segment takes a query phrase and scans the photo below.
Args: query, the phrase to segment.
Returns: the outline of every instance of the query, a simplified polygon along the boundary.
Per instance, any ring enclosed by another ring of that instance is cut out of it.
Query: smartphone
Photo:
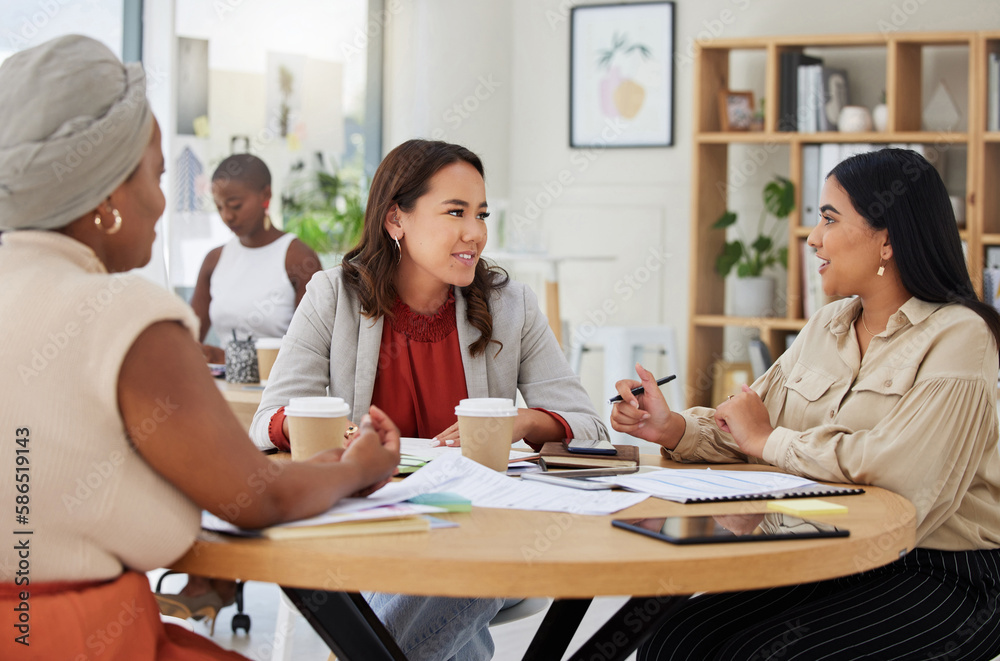
[[[520,476],[522,480],[536,481],[570,488],[586,490],[604,490],[613,488],[615,485],[611,483],[592,481],[586,478],[578,477],[559,477],[543,473],[525,473]]]
[[[612,445],[610,441],[600,440],[578,439],[575,438],[570,440],[566,447],[567,450],[572,453],[604,455],[617,455],[617,449]]]
[[[611,522],[613,526],[675,544],[689,544],[746,542],[836,537],[849,537],[849,531],[832,525],[779,513],[756,514],[736,514],[705,516],[683,516],[631,519],[616,519]]]

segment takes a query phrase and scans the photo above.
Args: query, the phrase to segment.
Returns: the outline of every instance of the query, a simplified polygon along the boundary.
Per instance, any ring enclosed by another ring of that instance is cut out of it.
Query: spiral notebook
[[[860,488],[823,485],[808,479],[776,472],[760,471],[735,471],[704,469],[663,469],[653,472],[596,478],[602,481],[614,483],[626,489],[681,503],[695,503],[815,497],[860,494],[865,492]]]

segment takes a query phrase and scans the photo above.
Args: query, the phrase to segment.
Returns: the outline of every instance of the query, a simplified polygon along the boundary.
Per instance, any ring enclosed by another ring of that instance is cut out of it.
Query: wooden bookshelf
[[[775,358],[784,351],[786,336],[801,329],[807,321],[803,318],[801,246],[812,229],[801,222],[803,146],[826,143],[915,143],[962,148],[956,152],[965,156],[966,226],[959,233],[968,246],[968,267],[974,284],[981,292],[986,247],[1000,246],[1000,169],[1000,132],[986,132],[988,53],[1000,51],[1000,31],[971,31],[764,37],[701,41],[694,71],[694,132],[692,194],[692,256],[690,276],[689,345],[687,372],[687,405],[711,406],[712,364],[726,358],[723,349],[724,328],[736,328],[758,333]],[[786,312],[781,318],[748,318],[725,316],[725,281],[715,272],[714,263],[726,238],[724,233],[710,227],[727,208],[726,196],[718,190],[717,182],[728,182],[730,145],[780,145],[781,152],[774,152],[773,171],[781,171],[786,165],[796,190],[796,209],[787,220],[788,274],[785,290]],[[880,56],[884,48],[886,102],[889,114],[886,132],[841,133],[837,132],[804,133],[779,131],[780,57],[783,52],[814,50],[826,55],[858,48],[863,55],[875,48]],[[925,49],[948,47],[963,54],[967,51],[968,94],[965,131],[922,131],[922,84]],[[765,54],[763,93],[767,100],[763,132],[721,132],[717,106],[718,91],[730,88],[731,57],[743,51]]]

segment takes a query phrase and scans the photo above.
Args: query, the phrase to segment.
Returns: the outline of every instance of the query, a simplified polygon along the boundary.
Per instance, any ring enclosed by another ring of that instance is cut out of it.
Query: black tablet
[[[613,526],[675,544],[691,544],[741,542],[836,537],[847,537],[850,531],[830,524],[813,521],[781,513],[737,514],[706,516],[686,516],[628,519],[616,519],[611,522]]]

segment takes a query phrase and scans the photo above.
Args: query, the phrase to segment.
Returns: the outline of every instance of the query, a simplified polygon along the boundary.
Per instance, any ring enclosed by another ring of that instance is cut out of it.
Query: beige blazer
[[[359,421],[371,404],[383,328],[383,319],[372,320],[362,315],[359,302],[344,285],[340,266],[314,275],[288,329],[249,432],[256,445],[263,449],[274,447],[268,436],[268,424],[274,412],[293,397],[330,395],[343,398],[351,407],[353,421]],[[565,418],[576,438],[609,439],[608,433],[577,376],[571,370],[539,307],[534,293],[525,285],[513,281],[497,292],[489,303],[494,325],[493,337],[504,344],[501,352],[491,343],[483,354],[473,357],[468,348],[480,335],[466,320],[466,302],[459,287],[455,287],[456,317],[468,397],[501,397],[513,400],[519,389],[528,407],[547,409]]]

